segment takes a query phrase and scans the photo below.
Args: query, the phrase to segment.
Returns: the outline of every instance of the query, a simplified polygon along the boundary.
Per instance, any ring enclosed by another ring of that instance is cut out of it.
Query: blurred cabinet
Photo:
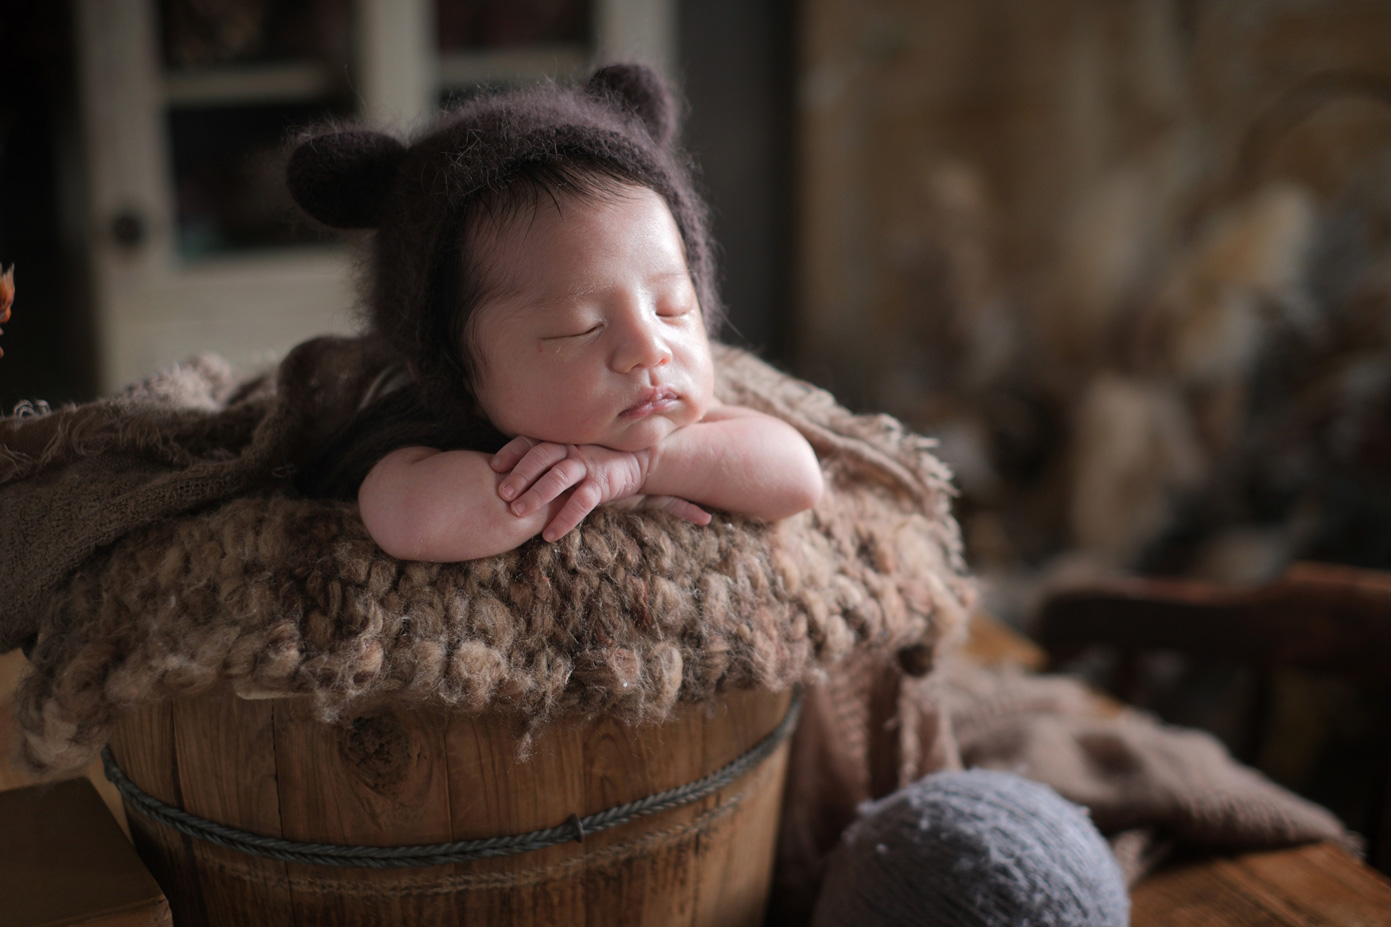
[[[199,351],[214,351],[241,365],[271,362],[296,342],[316,334],[355,329],[352,257],[348,249],[298,216],[282,184],[286,141],[295,130],[333,118],[366,119],[372,124],[406,133],[452,98],[483,86],[575,74],[598,62],[626,58],[646,61],[669,72],[675,56],[676,0],[76,0],[76,23],[101,387],[104,393]]]

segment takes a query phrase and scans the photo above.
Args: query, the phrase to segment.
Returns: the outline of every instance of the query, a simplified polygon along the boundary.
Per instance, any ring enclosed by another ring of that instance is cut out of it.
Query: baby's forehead
[[[470,272],[479,275],[478,284],[491,295],[532,284],[538,269],[549,266],[546,262],[577,247],[604,240],[610,222],[629,223],[639,238],[645,227],[651,229],[652,213],[616,211],[609,207],[646,201],[657,208],[664,217],[679,257],[679,265],[656,270],[651,276],[690,276],[686,244],[664,197],[649,188],[627,184],[610,190],[574,192],[569,190],[537,191],[537,195],[511,199],[504,204],[486,204],[466,226],[464,244]],[[573,268],[563,277],[564,294],[580,298],[600,288],[602,283],[579,268]]]

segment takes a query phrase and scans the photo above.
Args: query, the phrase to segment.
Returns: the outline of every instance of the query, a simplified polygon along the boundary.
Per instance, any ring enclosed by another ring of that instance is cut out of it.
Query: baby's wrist
[[[644,487],[656,463],[658,455],[657,449],[659,445],[632,452],[639,465],[640,480],[639,491]]]

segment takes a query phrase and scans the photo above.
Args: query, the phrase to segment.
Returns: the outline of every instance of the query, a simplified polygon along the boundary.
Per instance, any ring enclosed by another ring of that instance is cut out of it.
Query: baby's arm
[[[461,450],[443,452],[425,447],[408,447],[392,452],[374,466],[358,491],[359,511],[370,535],[385,552],[400,559],[446,562],[476,559],[512,550],[538,533],[553,542],[579,523],[596,505],[634,497],[640,492],[651,454],[647,451],[630,453],[594,446],[570,449],[576,456],[567,460],[566,445],[538,445],[525,439],[515,439],[496,456]],[[513,478],[508,471],[524,455],[532,466],[545,460],[545,466],[536,470],[538,491],[547,493],[542,500],[534,492],[508,506],[500,487]],[[645,498],[640,504],[663,508],[671,514],[704,523],[709,516],[684,500]],[[531,448],[536,453],[512,453],[510,449]],[[547,448],[560,448],[559,456],[546,454]]]
[[[813,450],[795,429],[778,419],[742,407],[722,405],[710,411],[702,421],[675,431],[658,445],[632,455],[641,467],[642,477],[634,487],[618,494],[585,493],[583,484],[546,532],[548,540],[569,530],[598,504],[638,493],[676,515],[703,524],[709,521],[699,504],[770,520],[780,519],[814,506],[821,494],[824,482]],[[528,515],[538,506],[549,504],[588,471],[593,472],[592,457],[616,453],[603,448],[539,443],[520,437],[505,447],[493,461],[494,469],[511,471],[499,486],[500,495],[513,500],[513,512]]]
[[[642,492],[654,495],[679,497],[703,506],[718,508],[770,521],[787,517],[815,506],[824,488],[820,465],[808,442],[794,428],[782,420],[739,406],[715,406],[701,421],[678,430],[654,448]]]
[[[559,512],[564,500],[552,501],[519,518],[498,495],[499,476],[489,465],[490,455],[464,450],[440,451],[424,447],[405,447],[392,452],[375,465],[361,485],[358,496],[360,514],[371,536],[385,553],[400,559],[445,562],[470,560],[512,550],[537,533]]]
[[[447,562],[475,559],[511,550],[538,533],[553,541],[578,524],[596,505],[642,496],[645,504],[701,524],[709,521],[700,504],[774,521],[813,506],[822,494],[822,476],[815,454],[797,431],[782,421],[742,407],[724,406],[713,409],[702,421],[676,431],[657,446],[639,452],[622,452],[600,447],[539,444],[519,437],[495,456],[469,451],[408,447],[392,452],[375,465],[359,489],[359,511],[373,539],[385,552],[400,559]]]

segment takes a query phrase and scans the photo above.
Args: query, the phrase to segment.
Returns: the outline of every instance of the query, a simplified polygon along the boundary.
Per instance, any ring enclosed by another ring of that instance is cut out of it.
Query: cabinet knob
[[[112,218],[110,226],[111,234],[115,241],[121,245],[130,248],[136,247],[145,241],[147,234],[147,222],[141,214],[132,210],[124,210],[119,212]]]

